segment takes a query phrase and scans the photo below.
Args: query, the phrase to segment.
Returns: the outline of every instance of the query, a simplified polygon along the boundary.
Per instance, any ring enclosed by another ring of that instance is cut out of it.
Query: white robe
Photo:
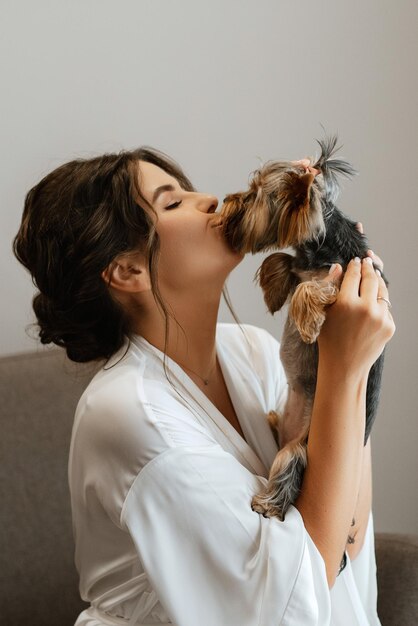
[[[69,479],[76,549],[75,560],[80,577],[80,595],[92,606],[80,614],[75,626],[170,624],[191,626],[379,626],[376,610],[377,588],[372,514],[369,519],[364,545],[356,559],[348,564],[329,591],[323,559],[304,526],[300,512],[291,505],[283,522],[275,518],[268,519],[251,510],[251,497],[265,485],[277,448],[265,415],[272,409],[282,409],[287,397],[287,382],[279,357],[279,344],[267,331],[248,324],[244,325],[245,337],[237,325],[220,323],[217,327],[216,342],[218,357],[232,402],[248,444],[177,363],[167,358],[168,372],[182,397],[169,385],[164,372],[161,352],[141,337],[135,335],[94,378],[79,401],[74,422],[69,459]]]

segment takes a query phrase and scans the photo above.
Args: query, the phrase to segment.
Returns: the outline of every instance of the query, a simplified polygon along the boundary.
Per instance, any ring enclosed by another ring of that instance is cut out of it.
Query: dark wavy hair
[[[53,170],[26,194],[21,225],[13,243],[13,251],[18,260],[28,269],[39,292],[33,297],[33,307],[38,323],[40,341],[44,344],[53,343],[66,349],[67,355],[72,361],[83,362],[107,359],[120,348],[130,332],[129,317],[111,295],[108,286],[100,275],[119,254],[141,250],[147,259],[153,294],[165,317],[166,325],[165,347],[167,345],[169,313],[158,289],[157,266],[159,251],[159,238],[154,225],[155,212],[140,191],[137,166],[139,160],[154,164],[176,178],[183,189],[194,192],[194,187],[179,165],[164,153],[146,145],[135,150],[70,161]],[[223,295],[234,318],[238,322],[224,287]]]

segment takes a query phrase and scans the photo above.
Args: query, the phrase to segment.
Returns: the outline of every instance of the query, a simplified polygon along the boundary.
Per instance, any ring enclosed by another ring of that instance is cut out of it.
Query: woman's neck
[[[179,325],[169,317],[169,334],[166,352],[169,357],[185,368],[188,373],[193,372],[203,379],[215,374],[216,370],[216,328],[220,298],[211,302],[206,301],[199,303],[195,299],[190,304],[184,301],[178,302],[171,302],[168,308],[178,321]],[[155,303],[149,300],[134,317],[133,332],[141,336],[160,350],[164,352],[165,344],[165,319]]]

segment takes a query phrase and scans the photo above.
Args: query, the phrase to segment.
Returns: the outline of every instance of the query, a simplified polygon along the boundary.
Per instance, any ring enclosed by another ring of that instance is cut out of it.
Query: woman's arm
[[[351,561],[354,560],[362,548],[366,532],[371,509],[372,497],[372,478],[371,455],[370,436],[363,450],[363,456],[362,469],[358,499],[354,515],[354,525],[350,527],[349,536],[349,540],[346,549]]]
[[[307,530],[325,561],[329,588],[334,584],[345,548],[360,487],[365,423],[365,407],[367,376],[348,378],[335,368],[324,368],[319,364],[317,382],[307,449],[307,466],[305,471],[300,494],[295,503],[302,516]]]
[[[363,263],[351,261],[344,276],[337,300],[329,309],[318,339],[319,357],[317,381],[307,448],[307,464],[300,492],[295,504],[302,516],[306,528],[324,560],[329,587],[334,584],[350,530],[359,495],[363,466],[366,399],[367,380],[370,369],[395,331],[393,319],[385,303],[377,299],[378,295],[388,299],[387,288],[381,276],[375,273],[370,259],[365,259]]]

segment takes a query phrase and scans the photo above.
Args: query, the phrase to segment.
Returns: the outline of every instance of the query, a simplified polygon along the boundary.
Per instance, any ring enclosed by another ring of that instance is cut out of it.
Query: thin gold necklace
[[[184,364],[177,362],[180,366],[185,368],[193,373],[197,376],[203,381],[206,386],[209,384],[210,380],[210,375],[215,367],[216,367],[217,362],[215,360],[215,364],[212,368],[210,374],[209,372],[209,377],[204,378],[199,374]]]

